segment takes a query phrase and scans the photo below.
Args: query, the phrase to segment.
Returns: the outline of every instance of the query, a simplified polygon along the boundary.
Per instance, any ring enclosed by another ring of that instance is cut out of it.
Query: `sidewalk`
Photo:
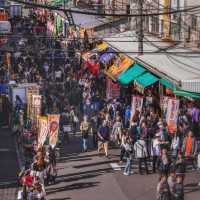
[[[61,149],[61,156],[58,162],[58,176],[56,185],[49,186],[47,189],[48,200],[67,200],[65,199],[84,200],[92,199],[99,200],[105,199],[114,200],[155,200],[156,188],[158,179],[158,175],[153,174],[140,176],[142,175],[137,174],[138,170],[136,165],[134,165],[134,174],[128,177],[123,175],[121,170],[112,168],[112,164],[118,162],[119,156],[118,157],[119,151],[115,149],[110,151],[110,159],[108,159],[103,156],[99,157],[96,150],[85,153],[81,153],[80,142],[80,137],[75,137],[70,144],[66,144]],[[199,200],[200,188],[197,186],[197,182],[200,181],[200,176],[195,173],[197,172],[190,172],[186,177],[185,188],[186,200]]]
[[[17,174],[19,170],[18,165],[17,157],[15,148],[14,139],[11,133],[8,129],[2,129],[1,127],[0,132],[1,139],[0,142],[0,155],[1,161],[0,180],[0,199],[5,200],[14,200],[16,199],[17,189]]]

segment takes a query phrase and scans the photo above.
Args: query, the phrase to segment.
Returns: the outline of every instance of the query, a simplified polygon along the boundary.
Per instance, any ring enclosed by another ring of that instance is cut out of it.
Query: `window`
[[[194,30],[198,29],[197,28],[197,16],[192,16],[192,21],[191,28]]]

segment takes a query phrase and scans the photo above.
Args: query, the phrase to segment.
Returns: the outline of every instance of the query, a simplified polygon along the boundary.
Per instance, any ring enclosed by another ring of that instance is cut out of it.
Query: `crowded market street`
[[[122,11],[109,13],[114,9],[119,10],[114,4],[107,7],[107,4],[102,7],[102,1],[95,2],[70,1],[66,2],[54,1],[49,3],[41,1],[31,2],[17,1],[13,4],[9,4],[10,10],[6,8],[0,12],[1,23],[8,28],[8,32],[0,28],[0,37],[2,43],[0,47],[0,151],[1,165],[0,176],[0,199],[5,200],[90,200],[199,200],[200,196],[200,64],[198,45],[194,48],[187,37],[187,41],[181,41],[181,27],[179,39],[173,37],[173,30],[167,29],[169,17],[175,11],[164,12],[170,6],[168,1],[159,15],[163,16],[163,32],[161,38],[149,31],[142,34],[146,30],[145,26],[149,19],[143,22],[143,14],[130,14],[134,11],[133,6],[137,8],[136,13],[141,12],[149,6],[149,2],[142,1],[132,5],[130,13],[130,4],[121,7]],[[192,34],[197,30],[188,24]],[[153,8],[145,17],[151,17]],[[190,12],[197,9],[191,5]],[[91,11],[91,6],[98,12]],[[126,8],[126,15],[122,12]],[[71,10],[65,10],[68,6]],[[150,5],[154,6],[153,0]],[[137,22],[134,26],[133,20]]]

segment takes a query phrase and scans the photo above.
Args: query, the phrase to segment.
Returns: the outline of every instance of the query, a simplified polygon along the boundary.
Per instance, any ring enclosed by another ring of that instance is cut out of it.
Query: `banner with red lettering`
[[[47,117],[39,116],[38,121],[38,144],[39,146],[43,146],[47,138],[48,134],[48,121]]]
[[[163,115],[166,116],[166,114],[168,106],[168,102],[170,98],[171,97],[165,96],[163,96],[161,100],[161,107]]]
[[[37,123],[37,116],[41,114],[42,98],[42,97],[43,96],[34,94],[33,96],[32,94],[32,115],[31,117],[32,123],[36,125]]]
[[[131,121],[133,117],[137,110],[140,114],[142,112],[143,102],[143,97],[141,96],[133,96],[132,98],[132,102],[131,117]]]
[[[56,145],[58,140],[59,126],[60,115],[48,115],[48,121],[49,137],[49,144],[54,148]]]
[[[167,109],[166,120],[168,127],[169,133],[173,134],[174,133],[177,131],[177,123],[179,108],[180,101],[179,100],[174,98],[170,98],[168,101]]]
[[[120,85],[117,83],[113,83],[113,81],[109,78],[107,76],[106,83],[106,95],[107,99],[119,98],[120,94]]]

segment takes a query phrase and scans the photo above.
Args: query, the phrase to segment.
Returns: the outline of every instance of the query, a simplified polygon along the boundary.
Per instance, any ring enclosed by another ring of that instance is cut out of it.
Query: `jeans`
[[[88,147],[88,139],[84,138],[82,140],[83,150],[86,151],[87,151]]]
[[[132,163],[132,159],[128,158],[127,157],[126,167],[125,165],[124,173],[126,173],[130,175],[131,173]]]
[[[149,173],[148,168],[147,162],[147,158],[139,158],[139,173],[142,174],[142,163],[144,163],[145,167],[146,174],[148,174]]]

